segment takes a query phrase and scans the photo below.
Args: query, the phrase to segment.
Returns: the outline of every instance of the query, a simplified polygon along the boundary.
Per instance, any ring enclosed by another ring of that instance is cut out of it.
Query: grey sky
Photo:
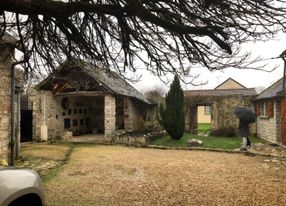
[[[208,83],[200,86],[184,85],[181,86],[185,89],[211,89],[228,78],[230,77],[236,80],[247,87],[258,87],[260,86],[267,87],[282,77],[284,65],[282,59],[263,61],[260,63],[269,63],[265,68],[266,70],[270,70],[276,66],[274,65],[280,65],[277,69],[272,72],[268,72],[253,70],[242,70],[230,68],[223,71],[219,71],[211,72],[205,69],[201,68],[197,68],[192,70],[193,74],[200,74],[200,75],[196,82],[198,83],[208,81]],[[279,56],[286,48],[286,33],[282,33],[276,37],[275,40],[271,40],[263,42],[254,42],[245,44],[241,46],[242,51],[252,51],[253,57],[260,56],[264,59],[266,59]],[[141,71],[137,73],[142,75],[141,81],[133,85],[140,91],[145,91],[151,89],[156,86],[164,87],[165,89],[169,88],[161,82],[158,77],[154,76],[146,71]]]

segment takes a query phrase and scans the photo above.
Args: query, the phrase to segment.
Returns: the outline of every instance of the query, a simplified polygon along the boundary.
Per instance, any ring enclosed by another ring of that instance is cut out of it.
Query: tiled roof
[[[269,87],[263,91],[259,94],[258,95],[256,98],[256,100],[265,99],[276,97],[279,95],[277,94],[283,90],[283,78],[282,78],[280,79]]]
[[[150,102],[138,91],[133,87],[126,81],[116,73],[112,71],[111,70],[109,74],[104,70],[96,68],[95,66],[86,62],[82,63],[78,62],[78,66],[84,65],[83,69],[93,78],[98,81],[102,84],[107,88],[117,94],[136,98],[146,103]]]
[[[215,89],[209,90],[190,90],[184,91],[184,94],[187,96],[223,96],[238,95],[249,96],[253,96],[257,95],[257,94],[254,88],[248,88],[244,89],[223,89],[219,90]]]
[[[119,75],[116,73],[112,71],[108,71],[104,69],[97,68],[97,67],[89,63],[77,59],[73,59],[72,62],[67,63],[67,62],[64,63],[61,68],[66,67],[64,68],[68,68],[73,63],[80,68],[93,79],[109,91],[115,94],[132,97],[149,104],[151,103],[138,91],[133,87]],[[49,81],[51,77],[52,79],[53,74],[49,75],[45,80],[38,84],[38,88],[43,88]],[[60,67],[59,70],[57,71],[60,71]]]

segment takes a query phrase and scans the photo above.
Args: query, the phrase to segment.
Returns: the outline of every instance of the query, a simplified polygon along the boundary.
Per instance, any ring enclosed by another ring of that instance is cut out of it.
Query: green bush
[[[160,123],[165,129],[172,138],[177,140],[181,138],[183,136],[185,129],[185,124],[184,103],[184,99],[183,90],[181,89],[179,77],[175,76],[170,88],[170,89],[166,96],[165,100],[166,104],[165,109],[161,103],[160,108],[160,113],[161,119]]]
[[[165,129],[159,124],[159,122],[155,120],[156,121],[149,121],[145,122],[145,125],[147,132],[161,132]]]
[[[213,129],[210,133],[211,136],[226,137],[233,137],[237,136],[236,129],[233,127],[221,127],[223,128]]]

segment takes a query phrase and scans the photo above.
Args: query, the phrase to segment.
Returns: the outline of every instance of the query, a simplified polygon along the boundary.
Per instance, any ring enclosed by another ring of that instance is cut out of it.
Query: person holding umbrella
[[[239,121],[239,134],[241,138],[242,136],[242,141],[243,145],[241,149],[245,149],[248,145],[250,148],[251,144],[251,143],[248,136],[249,134],[249,124],[244,122],[240,120]]]
[[[246,148],[251,146],[251,143],[248,136],[249,134],[249,124],[255,122],[256,120],[256,116],[253,112],[246,108],[242,107],[236,107],[234,113],[235,111],[235,113],[239,119],[239,134],[242,139],[243,146],[241,148],[242,150],[246,150]]]

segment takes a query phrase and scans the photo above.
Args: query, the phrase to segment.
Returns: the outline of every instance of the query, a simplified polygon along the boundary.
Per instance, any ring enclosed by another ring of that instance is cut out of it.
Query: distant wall
[[[190,98],[189,96],[185,110],[186,130],[190,130],[190,109],[195,106],[198,105],[202,105],[206,103],[212,107],[211,111],[212,117],[212,119],[211,124],[213,129],[216,129],[224,127],[232,127],[236,129],[238,129],[238,125],[239,123],[238,119],[234,113],[234,109],[238,106],[247,107],[253,108],[252,99],[253,97],[249,96],[237,95],[226,95],[228,96],[210,97],[193,96]],[[255,124],[251,124],[251,133],[255,133],[256,131]]]
[[[205,106],[198,106],[198,111],[197,109],[198,113],[198,123],[211,123],[211,115],[209,114],[205,114]]]
[[[236,82],[231,80],[229,81],[224,82],[224,83],[216,88],[217,90],[220,89],[243,89],[244,87]]]

